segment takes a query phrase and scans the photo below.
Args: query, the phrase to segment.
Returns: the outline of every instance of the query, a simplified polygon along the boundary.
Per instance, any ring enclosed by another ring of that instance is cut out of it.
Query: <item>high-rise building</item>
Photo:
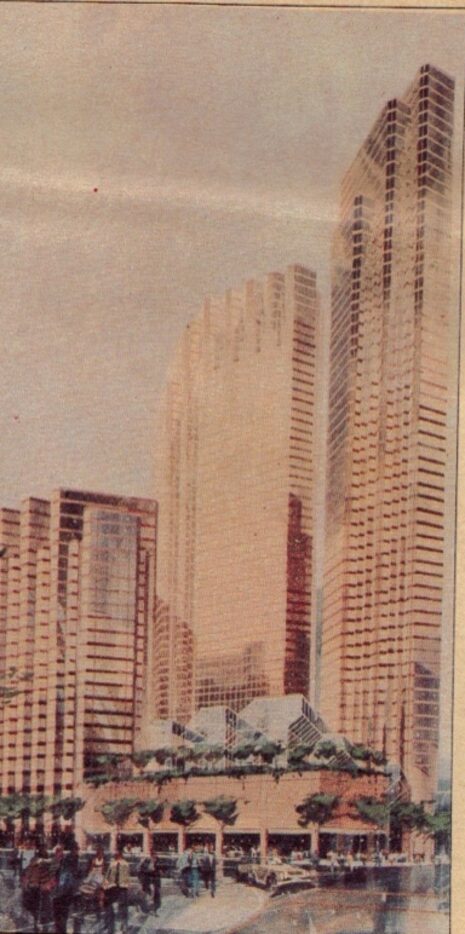
[[[280,273],[270,273],[263,282],[252,281],[218,299],[207,299],[201,313],[185,330],[168,381],[163,431],[163,456],[157,484],[160,496],[159,633],[156,652],[155,715],[184,721],[199,707],[224,704],[237,711],[256,696],[308,692],[312,565],[312,525],[314,457],[314,413],[318,304],[315,273],[297,264]],[[193,676],[191,690],[187,673],[193,654]]]
[[[3,553],[0,559],[0,675],[15,667],[16,674],[6,682],[19,690],[0,711],[0,753],[2,793],[19,790],[50,794],[73,789],[98,755],[110,752],[131,753],[141,721],[148,666],[152,666],[152,640],[155,596],[156,505],[153,501],[60,489],[51,500],[25,499],[20,510],[3,509],[0,513],[0,541]]]
[[[450,339],[451,170],[454,82],[434,67],[424,65],[403,98],[388,101],[343,181],[339,223],[333,248],[325,578],[321,641],[319,710],[331,727],[385,751],[404,768],[416,797],[428,798],[435,783],[438,735],[441,622],[445,553],[445,501],[448,413],[453,391],[449,372],[448,351]]]

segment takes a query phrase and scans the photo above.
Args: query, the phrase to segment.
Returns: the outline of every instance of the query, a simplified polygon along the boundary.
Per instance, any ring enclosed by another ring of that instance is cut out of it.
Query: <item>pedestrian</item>
[[[189,897],[191,890],[191,870],[192,852],[190,848],[187,848],[180,856],[177,862],[177,869],[179,873],[180,885],[181,890],[185,897]]]
[[[205,888],[210,890],[211,897],[215,897],[216,887],[216,857],[213,845],[210,844],[207,848],[202,858],[202,875],[204,880]]]
[[[197,847],[196,845],[192,850],[189,862],[190,868],[190,877],[192,893],[192,897],[195,898],[199,897],[200,879],[200,859]]]
[[[29,839],[24,843],[19,844],[19,851],[21,854],[21,864],[22,874],[26,870],[35,856],[36,852],[31,840]]]
[[[115,928],[115,906],[117,907],[120,920],[122,934],[127,934],[128,926],[128,900],[129,878],[129,865],[123,857],[122,851],[118,850],[110,864],[105,877],[105,889],[107,912],[107,926],[108,934],[114,934]]]
[[[23,873],[21,882],[23,907],[33,916],[33,932],[38,932],[40,927],[49,925],[51,917],[51,893],[55,885],[55,881],[47,851],[43,845],[39,845],[33,858]]]
[[[151,849],[150,857],[144,859],[140,869],[141,882],[143,891],[146,895],[150,895],[152,890],[153,896],[153,909],[156,916],[161,906],[161,868],[155,850]]]
[[[105,857],[102,846],[98,846],[96,853],[90,864],[88,871],[80,887],[80,895],[89,900],[94,900],[98,912],[103,906],[104,900]]]
[[[66,934],[69,913],[71,906],[78,884],[78,879],[76,869],[76,862],[72,853],[62,854],[59,863],[55,870],[55,878],[56,884],[52,891],[52,906],[55,930],[55,934]]]
[[[155,915],[157,915],[161,907],[161,879],[162,881],[161,867],[157,856],[154,850],[152,852],[152,858],[154,866],[153,875],[153,906]]]
[[[21,877],[22,867],[22,854],[21,849],[14,845],[9,861],[9,865],[13,872],[13,876],[15,880]]]

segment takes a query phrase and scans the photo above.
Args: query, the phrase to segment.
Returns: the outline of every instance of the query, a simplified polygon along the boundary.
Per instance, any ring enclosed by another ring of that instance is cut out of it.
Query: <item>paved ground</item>
[[[197,900],[185,899],[174,882],[165,880],[162,887],[162,906],[157,916],[144,913],[141,907],[131,907],[129,914],[129,934],[288,934],[403,934],[449,934],[449,918],[447,912],[439,910],[437,896],[429,889],[408,893],[399,891],[394,893],[368,887],[348,888],[336,886],[269,898],[265,892],[227,880],[219,886],[214,900],[204,889]],[[0,873],[0,931],[24,934],[32,931],[31,917],[22,910],[19,888]],[[81,928],[81,934],[105,934],[104,924],[93,916],[88,916]],[[74,930],[70,917],[69,934]],[[120,931],[120,923],[116,924],[115,934]]]
[[[215,898],[203,889],[199,898],[193,899],[184,897],[175,883],[167,881],[162,884],[162,905],[156,917],[153,912],[145,913],[138,907],[129,907],[129,934],[224,934],[234,932],[247,921],[252,919],[264,908],[267,898],[264,892],[228,880],[218,886]],[[12,879],[0,876],[0,931],[26,934],[33,931],[32,917],[22,909],[20,889],[13,885]],[[93,914],[85,918],[80,928],[81,934],[104,934],[105,928],[102,917],[99,921]],[[71,913],[68,925],[68,932],[73,932],[73,918]],[[117,919],[115,933],[120,931],[120,923]]]
[[[437,899],[427,894],[414,896],[402,903],[397,899],[393,903],[386,893],[360,889],[337,890],[332,888],[279,897],[271,900],[257,919],[247,922],[234,932],[234,934],[298,934],[449,934],[449,916],[444,912],[438,912]]]
[[[212,898],[208,892],[202,892],[198,899],[188,899],[178,895],[168,895],[163,900],[162,907],[157,917],[151,916],[139,927],[140,934],[209,934],[233,931],[255,916],[264,908],[267,898],[262,891],[233,883],[226,883],[218,888],[215,898]]]

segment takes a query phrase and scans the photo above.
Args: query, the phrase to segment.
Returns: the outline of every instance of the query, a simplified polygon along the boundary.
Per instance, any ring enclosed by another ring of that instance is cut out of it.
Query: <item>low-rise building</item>
[[[87,786],[79,792],[87,800],[84,809],[79,813],[78,831],[82,847],[97,836],[111,835],[111,845],[115,847],[117,835],[137,836],[138,844],[146,852],[153,842],[156,849],[181,851],[186,842],[214,842],[218,856],[233,848],[242,849],[245,856],[253,845],[265,860],[270,850],[288,850],[293,847],[324,855],[330,847],[367,851],[386,842],[386,832],[361,818],[354,803],[359,798],[374,797],[380,799],[388,792],[389,778],[380,772],[353,777],[349,773],[335,772],[323,768],[301,774],[294,772],[283,773],[278,782],[273,774],[259,774],[238,778],[223,774],[215,774],[172,779],[159,788],[152,782],[138,781],[109,784],[95,789]],[[164,804],[163,819],[145,830],[138,821],[137,808],[123,826],[117,827],[106,824],[100,809],[105,802],[123,798],[140,801],[157,800]],[[296,806],[310,795],[322,795],[338,799],[330,818],[323,824],[300,825]],[[205,803],[221,797],[236,800],[237,817],[232,825],[223,825],[206,811]],[[195,802],[199,817],[188,827],[182,827],[171,820],[171,807],[181,799]]]

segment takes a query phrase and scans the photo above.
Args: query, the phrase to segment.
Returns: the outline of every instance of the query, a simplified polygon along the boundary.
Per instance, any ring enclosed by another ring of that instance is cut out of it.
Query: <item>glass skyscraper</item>
[[[108,753],[131,753],[143,715],[143,705],[151,701],[147,693],[148,669],[153,665],[152,640],[155,599],[156,507],[153,501],[62,489],[50,500],[26,499],[19,510],[0,510],[0,540],[6,551],[0,559],[0,605],[2,641],[0,648],[0,673],[14,665],[22,679],[18,684],[20,691],[0,713],[0,747],[3,793],[19,790],[50,794],[73,789],[95,765],[96,756]]]
[[[280,273],[270,273],[263,282],[251,281],[220,298],[207,300],[200,315],[187,326],[180,343],[167,386],[165,420],[160,441],[163,454],[157,487],[160,506],[159,594],[162,608],[156,641],[156,713],[186,720],[195,708],[222,703],[239,710],[255,696],[308,693],[312,580],[314,441],[314,410],[318,331],[318,302],[315,273],[297,264]],[[186,678],[191,654],[192,686]]]
[[[448,448],[448,416],[453,390],[448,354],[450,339],[451,169],[454,81],[430,65],[424,65],[403,98],[388,101],[342,183],[340,218],[333,249],[325,579],[319,679],[319,708],[327,723],[350,737],[380,749],[404,768],[416,798],[431,798],[436,782],[442,605],[444,583],[446,466]]]

